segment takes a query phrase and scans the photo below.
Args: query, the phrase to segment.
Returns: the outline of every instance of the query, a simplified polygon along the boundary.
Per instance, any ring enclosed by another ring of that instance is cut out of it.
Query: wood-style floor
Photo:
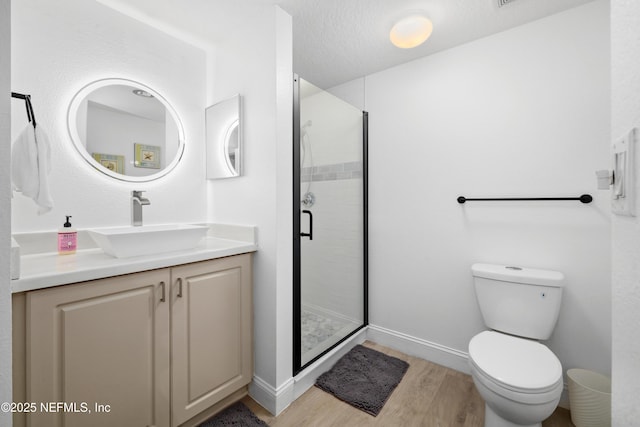
[[[484,401],[477,392],[470,376],[415,357],[410,356],[368,341],[363,345],[409,362],[410,366],[403,379],[394,391],[377,417],[372,416],[347,404],[316,387],[312,387],[278,416],[274,417],[249,397],[244,398],[243,402],[261,419],[273,427],[323,427],[327,426],[346,427],[372,426],[431,427],[483,427],[484,413]],[[543,427],[572,427],[569,411],[559,407],[550,418],[543,422]]]

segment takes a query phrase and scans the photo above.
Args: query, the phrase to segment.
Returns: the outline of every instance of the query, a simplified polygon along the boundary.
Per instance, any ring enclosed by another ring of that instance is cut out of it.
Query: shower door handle
[[[308,210],[304,210],[301,212],[309,215],[309,233],[302,233],[301,231],[300,236],[303,237],[309,237],[310,240],[313,240],[313,219],[312,212]]]

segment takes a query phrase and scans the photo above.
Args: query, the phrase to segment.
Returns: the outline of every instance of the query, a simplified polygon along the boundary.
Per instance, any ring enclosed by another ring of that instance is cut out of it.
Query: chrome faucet
[[[150,201],[146,198],[143,198],[142,195],[143,191],[137,191],[133,190],[132,193],[131,205],[132,207],[132,226],[143,226],[142,213],[142,205],[150,205]]]

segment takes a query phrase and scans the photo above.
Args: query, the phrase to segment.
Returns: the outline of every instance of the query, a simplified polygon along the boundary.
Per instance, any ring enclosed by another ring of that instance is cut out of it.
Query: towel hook
[[[11,92],[11,95],[13,98],[22,99],[25,101],[25,104],[28,120],[32,124],[35,129],[36,126],[36,120],[31,101],[31,97],[30,95],[26,95],[14,92]]]

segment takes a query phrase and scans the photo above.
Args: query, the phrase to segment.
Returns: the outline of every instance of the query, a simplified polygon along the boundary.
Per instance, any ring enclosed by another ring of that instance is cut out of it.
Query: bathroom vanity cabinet
[[[14,415],[14,425],[41,426],[142,426],[171,427],[196,425],[223,405],[244,395],[252,376],[252,339],[251,254],[242,254],[212,260],[14,294],[14,401],[35,404],[34,410]]]

